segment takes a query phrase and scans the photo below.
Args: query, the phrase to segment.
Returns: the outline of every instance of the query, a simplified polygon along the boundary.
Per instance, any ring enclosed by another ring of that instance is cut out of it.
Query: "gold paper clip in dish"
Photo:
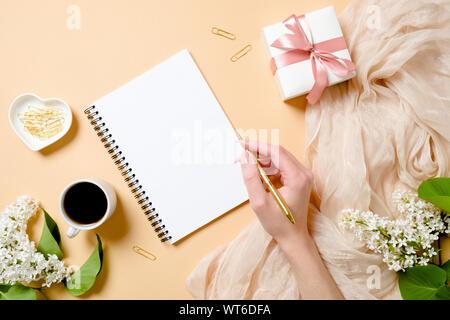
[[[237,37],[233,34],[229,32],[222,29],[216,28],[218,27],[213,27],[211,30],[211,31],[213,34],[221,36],[231,40],[235,40],[236,38]]]
[[[135,245],[132,247],[133,251],[142,256],[152,261],[154,261],[156,260],[156,256],[142,248],[136,245]]]
[[[230,59],[232,62],[236,62],[237,61],[247,54],[252,48],[253,47],[249,44],[242,49],[233,55]]]

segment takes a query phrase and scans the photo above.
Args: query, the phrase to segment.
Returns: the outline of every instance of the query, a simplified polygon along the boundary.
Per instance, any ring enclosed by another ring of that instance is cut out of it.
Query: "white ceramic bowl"
[[[21,139],[31,150],[36,151],[43,149],[63,137],[68,131],[72,123],[72,113],[70,108],[67,103],[60,99],[54,98],[43,99],[36,95],[31,93],[26,93],[20,95],[14,99],[10,106],[9,113],[9,120],[12,127],[16,133]],[[64,122],[62,131],[56,135],[48,139],[42,140],[30,134],[25,128],[19,119],[18,115],[25,112],[29,105],[52,107],[59,107],[64,113]]]

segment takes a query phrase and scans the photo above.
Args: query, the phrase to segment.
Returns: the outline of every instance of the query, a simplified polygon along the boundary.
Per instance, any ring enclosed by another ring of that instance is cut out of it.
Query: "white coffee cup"
[[[106,221],[113,213],[116,207],[117,200],[116,195],[112,187],[105,181],[101,179],[97,178],[90,178],[88,179],[83,179],[75,181],[66,186],[62,192],[60,196],[60,210],[61,214],[64,219],[70,226],[66,234],[70,238],[74,237],[82,230],[90,230],[98,227]],[[81,224],[75,221],[70,218],[65,210],[64,205],[64,200],[68,190],[77,184],[81,183],[86,182],[94,184],[100,188],[103,192],[105,196],[107,201],[107,205],[106,212],[100,220],[93,223],[87,224]]]

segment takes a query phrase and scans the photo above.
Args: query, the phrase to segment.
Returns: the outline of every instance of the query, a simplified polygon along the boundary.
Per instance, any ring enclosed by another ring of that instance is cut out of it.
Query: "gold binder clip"
[[[156,256],[142,248],[136,245],[135,245],[132,247],[133,251],[142,256],[152,261],[154,261],[156,260]]]
[[[245,55],[252,49],[252,46],[249,44],[242,49],[233,55],[230,59],[233,62],[235,62],[242,58]]]
[[[211,30],[211,31],[213,34],[221,36],[231,40],[235,40],[236,38],[237,37],[233,34],[229,32],[222,29],[216,28],[218,27],[213,27]]]

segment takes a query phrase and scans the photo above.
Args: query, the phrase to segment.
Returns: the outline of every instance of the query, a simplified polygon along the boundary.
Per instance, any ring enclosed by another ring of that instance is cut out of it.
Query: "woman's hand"
[[[265,230],[278,242],[279,246],[292,267],[292,271],[296,277],[302,298],[307,299],[342,299],[343,297],[321,258],[314,241],[308,232],[307,224],[308,210],[313,178],[312,173],[300,164],[295,157],[282,147],[249,141],[245,141],[244,146],[258,158],[266,173],[271,176],[274,181],[278,180],[282,185],[278,190],[290,209],[296,222],[292,224],[285,216],[270,192],[266,190],[265,185],[261,180],[257,166],[253,159],[248,153],[244,152],[241,158],[243,176],[247,187],[251,205]]]
[[[265,185],[261,178],[256,164],[253,158],[249,156],[248,152],[244,152],[241,157],[242,171],[244,179],[248,192],[251,206],[255,212],[264,228],[275,240],[281,244],[302,238],[306,240],[309,236],[307,228],[307,219],[309,202],[313,180],[313,174],[297,161],[294,156],[281,146],[276,146],[245,140],[244,145],[245,149],[251,152],[258,157],[260,163],[268,175],[272,178],[271,180],[282,185],[278,190],[290,209],[296,223],[292,224],[283,213],[271,193],[267,190]]]

